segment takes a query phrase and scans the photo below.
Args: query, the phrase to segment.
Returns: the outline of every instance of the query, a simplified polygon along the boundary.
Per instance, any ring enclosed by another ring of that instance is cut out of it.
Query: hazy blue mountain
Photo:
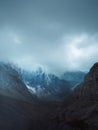
[[[49,99],[50,100],[54,100],[52,99],[59,100],[65,98],[66,96],[70,94],[71,90],[70,83],[68,81],[61,79],[58,77],[52,74],[48,74],[44,72],[40,67],[39,69],[31,73],[24,71],[22,72],[22,76],[25,83],[31,92],[36,94],[37,96],[41,98],[45,98],[45,97]]]
[[[85,72],[77,71],[75,72],[65,72],[62,76],[62,78],[70,82],[71,86],[71,87],[75,87],[75,86],[83,81],[84,77],[86,74]]]

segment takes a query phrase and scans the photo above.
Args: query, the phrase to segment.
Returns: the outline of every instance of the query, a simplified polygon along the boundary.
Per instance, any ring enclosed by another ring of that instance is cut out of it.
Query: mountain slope
[[[22,80],[21,75],[18,71],[19,70],[10,64],[0,63],[0,94],[3,95],[8,96],[10,97],[19,99],[24,100],[31,100],[33,97],[30,93]]]
[[[41,130],[48,129],[48,126],[47,115],[50,115],[51,112],[55,111],[58,105],[58,103],[54,102],[44,102],[40,101],[30,93],[25,85],[22,80],[19,71],[13,66],[9,64],[0,63],[0,130]]]
[[[27,72],[23,71],[25,72],[22,72],[22,76],[24,80],[25,83],[31,92],[36,94],[38,97],[44,99],[42,98],[46,98],[48,100],[60,100],[64,98],[66,97],[64,96],[68,96],[71,92],[71,91],[70,87],[71,89],[69,82],[65,80],[63,80],[52,74],[47,74],[43,71],[41,70],[43,69],[39,69],[36,71],[31,73]]]
[[[96,63],[90,70],[88,74],[85,77],[84,81],[76,87],[72,94],[67,100],[68,100],[67,103],[64,103],[59,113],[59,115],[58,117],[60,122],[58,123],[61,124],[61,122],[64,126],[64,124],[68,124],[68,125],[73,127],[73,129],[82,129],[93,130],[91,129],[97,130],[98,128],[98,63]]]

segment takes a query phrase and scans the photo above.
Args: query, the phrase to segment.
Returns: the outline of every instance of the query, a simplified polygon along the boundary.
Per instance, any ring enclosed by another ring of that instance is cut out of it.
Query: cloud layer
[[[78,70],[87,71],[91,67],[94,62],[98,61],[98,27],[97,22],[98,24],[98,18],[97,14],[98,10],[97,6],[98,4],[97,0],[82,0],[81,2],[78,0],[64,0],[44,0],[40,1],[30,0],[16,0],[18,1],[12,0],[5,0],[0,2],[0,58],[1,61],[9,61],[13,62],[23,68],[30,70],[35,69],[40,66],[46,69],[47,71],[52,72],[59,74],[65,71],[73,71]]]

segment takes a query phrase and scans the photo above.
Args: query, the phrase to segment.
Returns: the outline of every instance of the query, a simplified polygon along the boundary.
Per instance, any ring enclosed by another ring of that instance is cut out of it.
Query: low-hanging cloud
[[[79,70],[84,71],[88,71],[92,64],[98,61],[98,50],[97,52],[98,44],[98,17],[97,13],[98,11],[97,4],[98,6],[98,1],[94,0],[82,0],[81,2],[78,0],[46,0],[37,1],[33,0],[9,0],[9,1],[5,0],[0,2],[0,60],[2,61],[13,62],[19,65],[19,67],[26,69],[30,71],[39,67],[43,67],[46,71],[55,73],[60,74],[66,71],[74,71]]]
[[[19,35],[13,31],[7,28],[7,29],[2,30],[2,32],[0,32],[0,56],[3,61],[9,61],[19,65],[20,67],[31,71],[32,70],[37,68],[38,67],[42,67],[48,71],[48,72],[52,72],[58,74],[62,73],[66,71],[76,71],[80,70],[83,71],[87,71],[94,62],[98,61],[98,49],[97,51],[98,45],[98,34],[93,35],[84,33],[86,34],[64,35],[56,40],[54,45],[47,43],[36,42],[32,43],[27,43],[28,38],[27,40],[26,38],[26,42],[23,38],[23,36]]]

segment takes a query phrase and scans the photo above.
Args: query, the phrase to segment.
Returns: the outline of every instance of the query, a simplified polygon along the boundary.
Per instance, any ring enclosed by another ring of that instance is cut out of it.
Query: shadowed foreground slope
[[[96,63],[90,70],[88,74],[85,77],[84,81],[76,87],[71,96],[66,100],[62,106],[58,113],[57,111],[57,116],[55,116],[54,120],[58,119],[58,126],[62,124],[62,125],[66,124],[72,127],[73,127],[74,130],[78,129],[79,130],[85,129],[88,130],[98,130],[98,63]]]

